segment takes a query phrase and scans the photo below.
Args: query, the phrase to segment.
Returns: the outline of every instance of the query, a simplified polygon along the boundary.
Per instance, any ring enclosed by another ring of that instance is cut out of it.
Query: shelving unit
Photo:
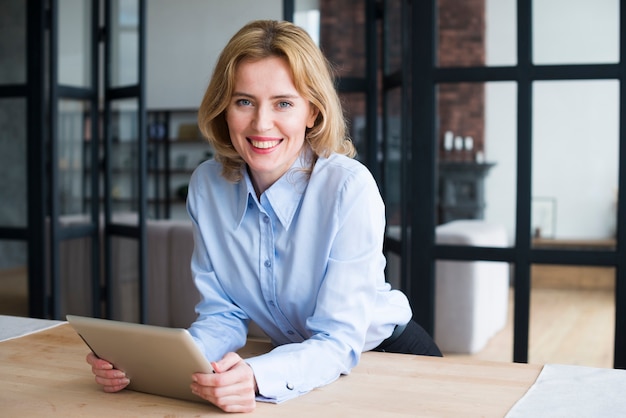
[[[196,124],[197,114],[197,109],[153,109],[148,111],[148,171],[149,205],[151,217],[158,219],[163,218],[183,218],[187,216],[185,207],[186,189],[190,176],[199,163],[212,157],[213,153],[208,143],[201,136]]]
[[[136,183],[137,143],[135,136],[138,128],[133,124],[136,114],[120,112],[115,117],[110,155],[105,155],[103,143],[97,142],[100,149],[98,161],[92,163],[90,155],[93,144],[86,125],[87,116],[82,112],[65,113],[62,122],[59,166],[60,174],[59,186],[60,200],[60,210],[62,214],[86,213],[92,203],[92,191],[88,180],[93,163],[98,164],[101,174],[104,167],[104,158],[111,158],[111,196],[115,211],[131,212],[136,211],[137,181]],[[152,219],[185,219],[187,215],[185,206],[186,190],[190,176],[199,163],[212,157],[213,153],[207,141],[201,137],[196,122],[197,110],[193,109],[149,110],[147,114],[148,133],[147,154],[147,177],[148,217]],[[104,190],[104,175],[100,175],[100,191]]]

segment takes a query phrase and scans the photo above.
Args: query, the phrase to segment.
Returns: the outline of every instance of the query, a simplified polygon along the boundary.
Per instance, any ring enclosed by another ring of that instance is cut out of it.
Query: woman
[[[288,22],[256,21],[245,26],[229,41],[218,61],[199,110],[199,127],[215,149],[216,159],[201,164],[191,177],[187,207],[194,226],[195,247],[191,264],[195,283],[203,298],[196,308],[198,317],[189,330],[207,358],[214,361],[215,374],[194,374],[192,392],[229,412],[253,411],[256,400],[281,402],[331,382],[357,365],[362,351],[372,350],[431,355],[442,355],[432,339],[415,322],[406,296],[385,283],[382,247],[385,224],[384,206],[373,177],[364,166],[352,158],[356,151],[346,135],[344,117],[329,64],[305,31]],[[252,319],[271,339],[275,347],[270,353],[244,360],[235,352],[245,344],[249,323]],[[106,391],[120,391],[129,381],[108,363],[89,356],[96,378]]]

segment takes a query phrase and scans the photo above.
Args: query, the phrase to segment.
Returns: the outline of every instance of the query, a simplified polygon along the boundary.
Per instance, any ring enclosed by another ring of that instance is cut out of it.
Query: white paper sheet
[[[20,337],[50,328],[65,323],[65,321],[61,321],[41,319],[21,317],[14,316],[0,315],[0,342]]]
[[[540,418],[544,417],[557,418],[626,417],[626,370],[596,368],[592,367],[554,364],[547,364],[543,368],[536,381],[526,394],[516,403],[506,416],[508,418]]]

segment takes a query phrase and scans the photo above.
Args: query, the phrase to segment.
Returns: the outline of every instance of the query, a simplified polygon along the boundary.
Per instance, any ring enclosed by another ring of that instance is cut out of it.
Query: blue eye
[[[243,106],[247,106],[251,105],[251,101],[247,99],[238,99],[236,102],[237,105]]]
[[[287,108],[292,106],[293,105],[289,102],[283,101],[284,102],[279,102],[278,105],[279,108]]]

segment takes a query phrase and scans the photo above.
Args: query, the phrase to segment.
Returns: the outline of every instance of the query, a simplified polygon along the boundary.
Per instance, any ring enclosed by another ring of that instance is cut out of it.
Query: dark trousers
[[[407,325],[405,329],[400,335],[393,339],[387,339],[378,346],[372,350],[374,351],[407,354],[424,355],[442,357],[442,353],[430,335],[418,324],[412,319]]]

